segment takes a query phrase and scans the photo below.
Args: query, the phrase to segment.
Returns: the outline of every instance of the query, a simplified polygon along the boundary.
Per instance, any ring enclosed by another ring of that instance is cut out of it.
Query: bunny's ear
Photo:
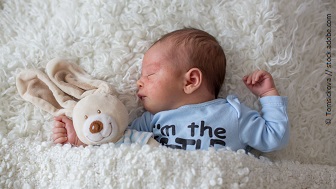
[[[91,94],[97,93],[112,94],[112,89],[108,83],[101,80],[94,79],[81,68],[76,64],[70,62],[64,59],[60,59],[56,58],[47,63],[46,71],[50,79],[64,92],[71,96],[79,100]]]
[[[71,97],[67,95],[63,92],[53,83],[51,81],[47,76],[47,75],[39,70],[24,70],[17,76],[16,80],[16,84],[18,91],[22,98],[32,103],[36,106],[42,109],[55,116],[59,115],[64,114],[71,117],[73,108],[77,104]]]
[[[113,93],[113,90],[108,83],[103,81],[94,79],[78,66],[63,59],[54,59],[47,63],[46,69],[47,75],[39,70],[27,70],[23,71],[17,76],[16,81],[17,88],[22,98],[32,103],[36,106],[48,112],[54,116],[64,114],[72,118],[73,109],[79,100],[91,94],[100,93],[109,94]]]

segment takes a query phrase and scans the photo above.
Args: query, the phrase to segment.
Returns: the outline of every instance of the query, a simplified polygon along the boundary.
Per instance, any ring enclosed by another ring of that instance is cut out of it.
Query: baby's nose
[[[137,84],[138,88],[142,88],[143,87],[143,83],[140,78],[137,82]]]

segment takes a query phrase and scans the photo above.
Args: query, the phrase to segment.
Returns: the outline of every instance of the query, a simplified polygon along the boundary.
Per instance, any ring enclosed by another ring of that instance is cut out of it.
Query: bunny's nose
[[[93,121],[90,125],[90,132],[94,134],[95,133],[99,133],[102,129],[103,131],[103,123],[100,121]]]

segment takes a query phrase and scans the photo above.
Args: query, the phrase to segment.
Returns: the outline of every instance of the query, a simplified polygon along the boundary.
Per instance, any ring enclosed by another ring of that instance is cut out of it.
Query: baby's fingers
[[[55,139],[54,138],[54,143],[57,144],[63,144],[67,142],[67,137],[60,137]]]
[[[254,85],[262,81],[264,77],[264,76],[268,73],[263,70],[256,70],[258,71],[254,71],[252,74],[244,76],[243,79],[243,81],[246,83],[244,84],[250,85]]]
[[[266,72],[262,70],[257,70],[259,71],[255,71],[252,75],[253,79],[252,77],[252,83],[253,85],[257,83],[262,81],[267,72]]]
[[[52,130],[53,133],[55,134],[62,133],[66,134],[67,132],[65,128],[54,127]]]
[[[54,124],[54,128],[65,128],[65,124],[64,123],[59,121],[55,121]]]
[[[55,144],[60,143],[61,143],[61,144],[66,142],[67,140],[67,134],[63,132],[54,132],[54,134],[52,136],[53,140]]]
[[[63,121],[61,120],[65,118],[63,117],[67,117],[64,115],[58,115],[60,116],[55,116],[54,119],[56,121]]]
[[[250,85],[251,83],[251,79],[252,81],[251,75],[247,75],[243,77],[243,80],[246,85]]]

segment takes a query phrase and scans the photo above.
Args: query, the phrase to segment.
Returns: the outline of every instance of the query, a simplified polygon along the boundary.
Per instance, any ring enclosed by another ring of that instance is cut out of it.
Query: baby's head
[[[142,69],[142,75],[138,82],[139,91],[138,96],[143,102],[145,108],[152,113],[156,113],[160,111],[178,108],[183,105],[203,102],[217,97],[224,80],[226,67],[226,61],[224,52],[222,48],[215,38],[209,34],[201,30],[188,28],[174,31],[165,35],[155,42],[152,46],[146,53],[143,60]]]

